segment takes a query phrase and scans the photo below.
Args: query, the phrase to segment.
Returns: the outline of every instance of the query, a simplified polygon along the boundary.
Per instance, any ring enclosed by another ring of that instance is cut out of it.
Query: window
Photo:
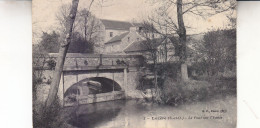
[[[139,27],[139,34],[141,32],[142,28],[143,27]]]
[[[110,37],[113,37],[113,32],[110,32]]]

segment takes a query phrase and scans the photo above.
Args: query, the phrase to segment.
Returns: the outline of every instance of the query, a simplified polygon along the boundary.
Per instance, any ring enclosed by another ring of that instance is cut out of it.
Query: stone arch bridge
[[[112,55],[92,54],[88,54],[68,53],[66,57],[62,75],[59,87],[58,95],[63,105],[68,106],[75,104],[66,101],[68,100],[67,96],[74,92],[73,89],[76,90],[77,103],[83,104],[88,103],[98,102],[111,100],[120,99],[127,97],[137,98],[141,98],[140,94],[136,88],[139,83],[139,68],[143,66],[144,60],[142,56],[136,55]],[[36,58],[39,60],[48,62],[41,67],[34,66],[34,70],[44,70],[44,74],[46,78],[51,78],[54,71],[52,67],[56,67],[50,62],[55,62],[58,54],[49,54],[48,56],[40,57]],[[88,85],[90,93],[89,95],[84,95],[84,86],[90,81],[101,83],[102,86],[99,90],[99,92],[95,92],[91,91],[91,87]]]

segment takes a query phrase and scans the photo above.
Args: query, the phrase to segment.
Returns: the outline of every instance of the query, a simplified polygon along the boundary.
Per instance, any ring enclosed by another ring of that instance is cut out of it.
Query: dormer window
[[[113,32],[110,32],[110,37],[113,37]]]

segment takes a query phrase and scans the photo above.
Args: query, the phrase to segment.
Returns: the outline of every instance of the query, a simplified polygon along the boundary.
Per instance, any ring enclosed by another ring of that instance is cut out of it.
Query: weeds
[[[51,107],[47,108],[44,107],[44,103],[35,101],[33,105],[33,126],[36,128],[48,128],[61,127],[64,123],[64,122],[61,118],[61,113],[62,107],[59,103],[57,98],[55,102]]]
[[[199,81],[191,80],[187,82],[178,82],[168,77],[167,77],[164,83],[163,84],[162,90],[163,92],[161,97],[165,104],[177,105],[182,103],[185,102],[196,101],[200,101],[206,99],[209,94],[210,90],[209,88],[213,86],[209,83],[205,81]]]

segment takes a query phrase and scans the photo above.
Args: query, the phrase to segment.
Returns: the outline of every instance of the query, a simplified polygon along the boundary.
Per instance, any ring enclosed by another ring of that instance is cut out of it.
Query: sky
[[[107,19],[123,21],[131,21],[134,19],[138,21],[143,18],[148,16],[156,7],[156,5],[154,5],[148,0],[104,0],[103,1],[102,8],[98,1],[102,1],[102,0],[95,0],[94,4],[91,7],[91,12],[98,18],[103,19]],[[72,0],[33,0],[32,9],[33,31],[36,33],[43,31],[49,32],[53,30],[57,27],[58,23],[56,19],[56,15],[58,11],[60,6],[63,4],[71,3]],[[210,29],[214,29],[226,27],[228,23],[226,16],[222,14],[218,14],[211,17],[208,17],[204,19],[199,17],[189,16],[184,17],[185,25],[189,26],[193,29],[186,30],[188,34],[196,34],[205,32]],[[79,4],[79,8],[89,7],[90,1],[92,0],[80,0]]]

